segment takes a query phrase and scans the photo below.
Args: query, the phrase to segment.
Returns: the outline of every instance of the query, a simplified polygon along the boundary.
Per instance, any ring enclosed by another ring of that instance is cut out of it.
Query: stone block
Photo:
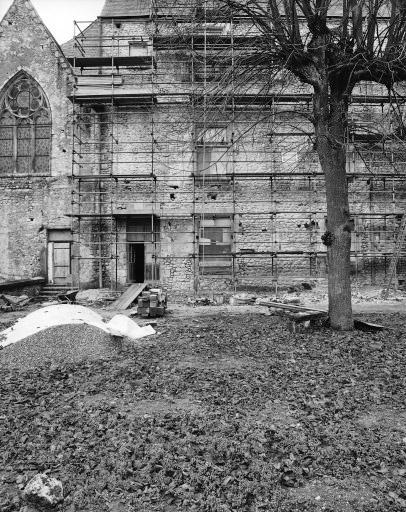
[[[23,498],[27,503],[28,505],[40,508],[50,508],[54,507],[63,501],[63,487],[60,481],[45,474],[38,474],[28,482],[23,492]]]

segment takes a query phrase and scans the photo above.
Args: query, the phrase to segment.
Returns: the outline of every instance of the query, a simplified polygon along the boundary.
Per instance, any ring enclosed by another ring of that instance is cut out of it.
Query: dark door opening
[[[138,283],[143,283],[145,280],[145,244],[139,243],[134,244],[128,244],[128,276],[129,282]]]

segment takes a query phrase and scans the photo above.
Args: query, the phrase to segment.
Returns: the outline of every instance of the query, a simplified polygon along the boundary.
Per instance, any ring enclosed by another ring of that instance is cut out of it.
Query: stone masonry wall
[[[72,82],[72,74],[69,65],[56,42],[41,21],[30,2],[23,0],[16,0],[0,24],[0,91],[20,71],[25,71],[37,81],[44,91],[48,99],[52,113],[52,142],[50,175],[44,177],[9,175],[0,175],[0,202],[1,206],[0,225],[0,278],[9,279],[42,275],[46,275],[46,250],[47,228],[69,228],[71,221],[64,215],[70,211],[70,182],[68,177],[71,171],[71,129],[69,117],[71,105],[67,98]]]

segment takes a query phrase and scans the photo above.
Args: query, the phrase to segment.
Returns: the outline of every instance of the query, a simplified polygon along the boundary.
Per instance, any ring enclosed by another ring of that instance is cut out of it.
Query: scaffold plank
[[[137,298],[147,286],[147,283],[134,283],[114,302],[107,309],[116,310],[123,310],[128,308],[130,304],[136,300]]]

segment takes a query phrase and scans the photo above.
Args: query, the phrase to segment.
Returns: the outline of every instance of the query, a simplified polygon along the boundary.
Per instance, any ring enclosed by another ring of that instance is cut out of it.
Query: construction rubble
[[[163,317],[165,313],[167,306],[167,292],[159,288],[152,288],[147,291],[143,291],[140,297],[138,297],[138,315],[144,318],[153,317]]]
[[[0,297],[0,311],[16,311],[21,309],[29,303],[30,303],[32,299],[26,295],[16,296],[2,294]]]

